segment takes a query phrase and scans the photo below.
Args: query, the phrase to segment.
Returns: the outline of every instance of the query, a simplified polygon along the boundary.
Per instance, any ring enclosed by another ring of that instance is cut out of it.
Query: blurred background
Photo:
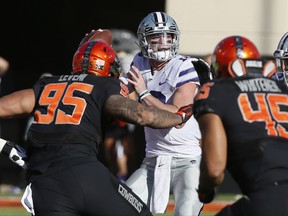
[[[153,11],[165,11],[175,19],[181,31],[180,44],[180,53],[204,58],[211,53],[218,42],[225,37],[236,34],[244,36],[252,40],[257,46],[264,57],[271,57],[281,36],[288,30],[288,0],[273,1],[269,0],[216,0],[146,0],[138,1],[132,0],[110,1],[83,0],[79,1],[73,0],[41,0],[27,0],[25,1],[8,1],[2,2],[0,16],[1,21],[0,42],[0,56],[6,59],[9,63],[9,69],[1,78],[1,96],[17,90],[31,87],[43,73],[50,73],[55,75],[64,74],[69,74],[71,70],[71,61],[74,53],[82,37],[93,29],[103,28],[114,29],[126,29],[135,34],[139,23],[147,14]],[[27,124],[27,118],[17,120],[1,120],[1,137],[18,143],[25,143],[24,137]],[[23,182],[18,183],[24,174],[16,166],[0,156],[0,184],[10,184],[22,186]],[[228,175],[221,190],[225,192],[238,192],[238,188]],[[136,152],[137,162],[141,161],[144,149],[142,141],[138,138]],[[134,132],[139,138],[137,127]]]
[[[0,56],[4,57],[9,60],[11,73],[7,73],[7,77],[15,74],[15,89],[30,87],[43,73],[48,71],[54,74],[70,73],[71,67],[71,59],[82,37],[92,29],[103,28],[116,28],[127,29],[136,33],[139,22],[149,13],[153,11],[165,11],[175,19],[181,31],[180,41],[181,45],[180,50],[182,54],[205,55],[211,53],[218,42],[225,37],[234,34],[242,35],[251,39],[257,46],[262,54],[268,56],[272,54],[277,45],[279,39],[288,28],[288,0],[273,1],[269,0],[244,0],[240,1],[234,0],[156,0],[135,1],[131,0],[112,1],[72,0],[47,1],[28,0],[16,2],[7,0],[1,7],[1,12]]]

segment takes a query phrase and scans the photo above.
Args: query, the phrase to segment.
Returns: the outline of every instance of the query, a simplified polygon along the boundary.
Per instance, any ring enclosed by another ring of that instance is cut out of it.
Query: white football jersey
[[[148,59],[138,54],[134,57],[133,64],[139,69],[146,84],[147,88],[151,94],[162,102],[168,104],[172,104],[172,97],[177,88],[186,83],[192,82],[199,86],[200,86],[198,75],[192,63],[193,58],[186,56],[179,55],[173,58],[159,71],[153,73]],[[174,128],[164,129],[153,129],[145,126],[146,152],[146,157],[152,157],[160,155],[170,155],[176,157],[191,157],[201,155],[201,150],[199,142],[201,135],[198,124],[194,117],[192,116],[181,129]]]

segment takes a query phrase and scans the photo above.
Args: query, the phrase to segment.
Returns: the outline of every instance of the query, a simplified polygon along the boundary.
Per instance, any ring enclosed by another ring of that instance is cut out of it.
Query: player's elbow
[[[141,118],[141,122],[140,120],[139,124],[145,126],[153,127],[154,123],[156,122],[155,115],[150,112],[143,112]]]
[[[209,177],[211,181],[212,182],[213,182],[215,186],[217,186],[221,184],[223,182],[224,178],[224,170],[222,169],[211,169],[213,170],[209,170],[208,169],[207,174]]]

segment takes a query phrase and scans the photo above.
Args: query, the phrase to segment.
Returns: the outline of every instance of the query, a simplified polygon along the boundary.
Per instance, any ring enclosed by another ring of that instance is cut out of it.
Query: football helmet
[[[98,76],[110,76],[118,78],[121,70],[120,63],[116,53],[110,45],[104,42],[98,41],[88,41],[78,48],[73,57],[72,68],[72,74],[83,73],[90,73],[94,74]]]
[[[173,18],[163,12],[152,12],[145,17],[140,23],[138,27],[137,34],[138,38],[139,46],[144,57],[155,60],[160,61],[165,61],[169,60],[175,56],[179,55],[179,46],[180,32],[178,26]]]
[[[215,77],[232,77],[229,73],[228,67],[230,62],[236,59],[260,59],[261,57],[259,52],[255,45],[248,39],[244,37],[240,36],[229,36],[220,41],[216,46],[212,55],[211,62],[211,69]]]
[[[286,32],[282,37],[279,42],[277,48],[274,53],[273,55],[276,61],[277,70],[276,75],[277,79],[280,80],[284,80],[287,86],[288,86],[288,32]]]
[[[135,53],[137,50],[139,53],[139,48],[137,44],[137,38],[135,34],[131,31],[127,29],[111,29],[112,35],[112,46],[114,50],[118,53],[120,52],[131,53]]]

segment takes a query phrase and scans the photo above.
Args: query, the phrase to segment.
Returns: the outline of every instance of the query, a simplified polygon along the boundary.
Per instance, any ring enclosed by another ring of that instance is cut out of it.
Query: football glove
[[[25,150],[20,146],[11,142],[0,138],[0,152],[3,154],[8,156],[10,160],[21,167],[25,169],[27,168],[27,164],[26,162],[27,156]]]
[[[179,110],[174,114],[177,114],[181,116],[182,118],[182,123],[180,124],[186,123],[191,117],[193,113],[192,114],[193,108],[193,104],[190,104],[179,108]]]
[[[204,60],[200,59],[194,60],[192,60],[192,64],[194,65],[194,69],[195,68],[200,80],[200,85],[202,85],[206,82],[213,79],[214,76],[213,75],[210,69],[210,66]]]
[[[212,202],[215,196],[215,189],[209,190],[203,190],[199,189],[198,191],[197,189],[198,195],[198,197],[200,201],[204,203],[208,203]]]

